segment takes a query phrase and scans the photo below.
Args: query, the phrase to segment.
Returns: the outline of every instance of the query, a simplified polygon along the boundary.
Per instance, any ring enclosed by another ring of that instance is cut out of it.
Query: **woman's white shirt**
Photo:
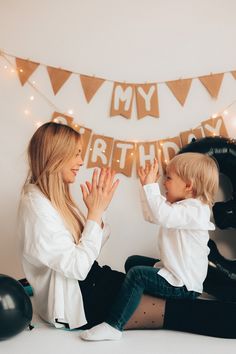
[[[76,245],[73,237],[64,223],[60,215],[47,198],[40,191],[36,185],[29,184],[25,189],[21,199],[19,209],[18,228],[22,254],[22,262],[25,275],[33,289],[36,307],[39,314],[43,319],[57,326],[56,319],[62,322],[68,323],[71,329],[82,326],[87,323],[84,309],[82,296],[79,285],[78,280],[82,281],[86,278],[94,262],[99,255],[102,246],[109,236],[110,232],[108,225],[104,225],[103,229],[95,222],[91,220],[86,221],[80,242]]]

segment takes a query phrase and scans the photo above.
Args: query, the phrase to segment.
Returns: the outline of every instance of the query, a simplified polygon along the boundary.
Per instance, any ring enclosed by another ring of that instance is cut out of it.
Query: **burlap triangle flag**
[[[231,71],[232,76],[233,74],[234,79],[236,79],[236,71]]]
[[[55,96],[69,77],[70,77],[71,73],[70,71],[65,70],[56,68],[49,66],[47,66],[47,69],[51,83]]]
[[[37,68],[40,64],[31,61],[18,58],[16,58],[16,62],[17,72],[22,86],[25,84],[31,75]]]
[[[224,75],[224,73],[219,73],[221,74],[213,74],[199,77],[199,80],[208,91],[213,98],[217,98],[222,82]]]
[[[84,75],[80,75],[80,79],[85,96],[88,103],[89,103],[97,91],[101,86],[105,80],[100,78],[92,77]]]
[[[171,81],[167,81],[166,84],[169,88],[173,94],[182,106],[183,106],[185,102],[191,86],[192,81],[191,77],[190,79],[182,79]]]

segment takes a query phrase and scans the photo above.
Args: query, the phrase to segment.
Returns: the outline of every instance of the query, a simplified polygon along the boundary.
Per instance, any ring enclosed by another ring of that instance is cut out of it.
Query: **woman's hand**
[[[119,179],[114,182],[115,172],[108,168],[102,168],[99,174],[97,169],[94,170],[92,178],[92,183],[86,181],[86,185],[81,184],[81,188],[83,197],[85,204],[88,209],[88,219],[93,220],[97,222],[101,225],[101,220],[103,212],[106,210],[111,201],[115,191],[119,183]]]
[[[144,185],[157,182],[157,181],[159,177],[159,173],[158,162],[156,158],[155,157],[153,164],[149,165],[146,165],[145,169],[142,167],[141,166],[138,170],[138,174],[141,184]]]

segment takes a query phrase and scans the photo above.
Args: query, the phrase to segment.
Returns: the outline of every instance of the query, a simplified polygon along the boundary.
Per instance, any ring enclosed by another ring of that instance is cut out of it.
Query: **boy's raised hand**
[[[138,174],[141,184],[144,185],[157,182],[157,181],[159,177],[159,173],[158,162],[156,158],[155,157],[153,164],[149,165],[146,165],[145,169],[142,167],[141,166],[138,170]]]

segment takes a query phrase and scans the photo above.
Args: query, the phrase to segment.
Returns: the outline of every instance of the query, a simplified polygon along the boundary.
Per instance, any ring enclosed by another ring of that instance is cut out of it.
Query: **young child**
[[[145,219],[158,225],[158,258],[161,260],[138,256],[128,258],[129,269],[124,282],[106,321],[82,333],[81,338],[88,341],[103,340],[116,340],[121,338],[123,328],[137,307],[143,293],[158,297],[177,299],[194,299],[202,293],[204,280],[207,274],[209,249],[207,245],[209,239],[208,230],[214,230],[214,226],[210,221],[210,210],[218,189],[219,179],[218,169],[214,160],[207,155],[196,153],[183,153],[174,157],[167,166],[164,185],[166,190],[166,197],[161,195],[159,186],[156,182],[158,178],[158,164],[157,160],[149,167],[139,169],[139,176],[143,191],[142,206]]]

